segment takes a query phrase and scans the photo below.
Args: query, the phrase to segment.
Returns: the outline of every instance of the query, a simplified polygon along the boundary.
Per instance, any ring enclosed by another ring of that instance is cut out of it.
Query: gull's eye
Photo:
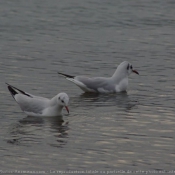
[[[60,96],[58,99],[60,100]]]
[[[129,65],[128,63],[127,70],[129,70]]]
[[[133,68],[131,64],[130,68],[132,69]]]

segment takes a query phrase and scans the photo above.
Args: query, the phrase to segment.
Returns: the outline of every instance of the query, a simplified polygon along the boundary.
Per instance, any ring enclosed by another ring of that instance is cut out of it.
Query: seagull
[[[23,91],[7,83],[8,90],[9,90],[12,96],[16,101],[20,107],[22,111],[28,115],[29,116],[39,117],[46,116],[61,116],[63,107],[65,107],[68,113],[69,113],[68,105],[69,99],[68,95],[65,93],[60,93],[52,98],[53,99],[48,99],[43,97],[35,96],[26,92]]]
[[[128,77],[131,73],[135,73],[139,75],[139,73],[135,70],[133,68],[132,64],[126,61],[124,61],[118,66],[112,77],[107,77],[109,78],[103,77],[95,77],[91,78],[84,76],[75,76],[69,75],[59,72],[57,73],[64,76],[68,80],[72,82],[82,89],[84,92],[103,93],[114,93],[119,92],[126,91],[128,86]]]

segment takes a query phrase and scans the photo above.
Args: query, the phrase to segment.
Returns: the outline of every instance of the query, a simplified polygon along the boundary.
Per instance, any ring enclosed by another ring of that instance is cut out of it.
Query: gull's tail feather
[[[71,75],[65,74],[58,72],[58,74],[62,75],[68,78],[73,78],[76,77]]]

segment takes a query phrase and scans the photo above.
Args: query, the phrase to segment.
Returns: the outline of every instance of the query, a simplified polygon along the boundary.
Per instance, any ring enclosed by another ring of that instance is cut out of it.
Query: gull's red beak
[[[139,75],[139,74],[136,70],[132,70],[132,72],[133,72]]]
[[[69,110],[67,106],[65,106],[66,109],[69,115]]]

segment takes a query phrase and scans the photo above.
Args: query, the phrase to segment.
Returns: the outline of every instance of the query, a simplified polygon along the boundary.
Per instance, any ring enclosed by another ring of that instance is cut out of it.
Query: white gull
[[[131,73],[135,72],[133,73],[140,74],[135,70],[134,70],[132,65],[129,62],[125,61],[118,66],[112,77],[107,77],[109,78],[103,77],[95,77],[91,78],[84,76],[75,76],[69,75],[62,73],[58,72],[58,74],[60,74],[66,77],[66,79],[74,83],[79,87],[85,92],[104,93],[114,93],[119,92],[126,91],[128,86],[128,77]]]
[[[32,95],[6,83],[9,86],[7,86],[12,96],[16,101],[20,107],[22,111],[28,115],[29,116],[61,116],[63,107],[65,107],[68,113],[69,113],[68,105],[69,99],[68,95],[65,93],[60,93],[51,99],[49,99],[42,97]]]

